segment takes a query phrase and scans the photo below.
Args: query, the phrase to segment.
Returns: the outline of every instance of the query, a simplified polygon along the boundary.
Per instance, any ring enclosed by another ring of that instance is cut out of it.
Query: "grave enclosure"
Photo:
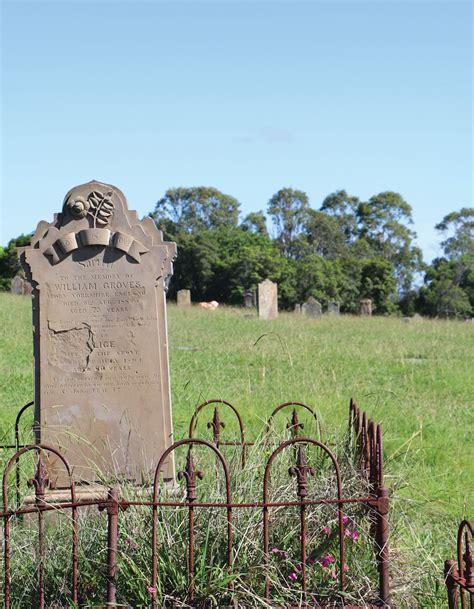
[[[107,607],[124,607],[120,592],[120,526],[127,510],[136,509],[149,515],[152,529],[145,543],[151,557],[147,569],[149,605],[155,609],[163,602],[162,555],[171,552],[173,544],[158,536],[167,509],[186,513],[186,540],[182,562],[171,566],[185,574],[186,590],[176,599],[172,586],[163,593],[173,596],[173,605],[209,606],[209,599],[202,597],[196,577],[196,562],[200,552],[197,513],[202,510],[208,523],[218,512],[224,519],[226,529],[222,532],[220,574],[225,579],[224,598],[232,599],[239,562],[234,543],[237,536],[236,518],[242,511],[255,510],[255,526],[260,527],[260,561],[251,568],[264,568],[253,582],[256,594],[274,607],[285,601],[274,595],[274,580],[268,575],[272,567],[272,524],[275,510],[292,510],[297,522],[293,538],[300,589],[290,599],[300,607],[391,607],[388,528],[389,496],[384,485],[382,431],[351,399],[347,448],[365,492],[345,497],[345,483],[338,458],[334,455],[310,406],[295,401],[279,405],[270,415],[265,430],[262,454],[252,465],[247,458],[254,444],[247,439],[245,424],[237,408],[224,400],[211,400],[198,407],[190,422],[188,436],[176,441],[173,432],[168,359],[165,288],[176,252],[176,244],[164,241],[151,218],[139,220],[118,188],[95,181],[73,188],[65,197],[62,211],[49,223],[40,221],[30,246],[21,250],[21,262],[32,289],[35,368],[35,400],[21,409],[15,424],[15,442],[0,448],[15,450],[3,474],[1,519],[4,523],[3,602],[6,609],[12,609],[12,584],[15,580],[15,537],[28,522],[37,558],[31,595],[34,609],[49,607],[51,593],[44,566],[48,558],[46,514],[66,514],[70,529],[70,563],[64,573],[70,608],[86,602],[79,547],[79,519],[101,512],[106,529],[106,540],[101,548],[100,597]],[[344,602],[354,592],[345,574],[347,543],[345,526],[347,510],[359,507],[368,523],[370,545],[376,567],[376,593],[362,601]],[[309,537],[311,511],[325,505],[334,511],[335,578],[330,605],[319,597],[321,590],[311,588],[310,571],[315,562]],[[446,561],[445,571],[450,609],[467,608],[466,599],[474,591],[474,573],[471,549],[472,523],[463,522],[458,537],[458,562]],[[267,279],[258,285],[258,313],[262,320],[278,317],[277,285]],[[292,484],[292,497],[276,498],[270,494],[271,477],[284,455],[284,470]],[[22,446],[19,436],[19,418],[34,403],[35,445]],[[254,495],[243,501],[238,484],[258,470],[262,472]],[[311,480],[323,476],[332,480],[326,497],[311,494]],[[312,318],[322,315],[322,305],[311,297],[297,311]],[[221,490],[221,499],[207,500],[200,495],[201,480]],[[235,417],[237,434],[230,436],[221,416],[226,409]],[[316,431],[311,435],[299,418],[302,411],[316,420]],[[22,463],[30,457],[35,464],[26,489]],[[289,415],[280,435],[274,433],[275,417],[283,412]],[[178,292],[178,305],[191,305],[189,289]],[[209,406],[213,409],[212,418],[199,428],[198,419]],[[361,315],[372,315],[372,301],[362,300]],[[132,498],[122,493],[122,481],[136,489]],[[330,302],[327,311],[338,316],[340,303]],[[249,309],[254,303],[254,294],[246,292],[244,303]],[[206,463],[199,463],[199,448],[209,452]],[[175,455],[181,451],[181,467],[175,476]],[[228,450],[238,451],[236,459],[231,459]],[[329,464],[327,469],[320,467],[323,457]],[[98,484],[105,478],[112,482],[107,486]],[[216,478],[209,483],[211,471]]]

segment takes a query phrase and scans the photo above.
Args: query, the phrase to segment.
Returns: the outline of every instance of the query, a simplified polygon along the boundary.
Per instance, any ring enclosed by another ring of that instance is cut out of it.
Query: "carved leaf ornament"
[[[106,227],[112,219],[116,205],[112,202],[113,191],[109,190],[104,193],[97,190],[92,190],[87,197],[78,195],[70,197],[64,208],[74,219],[78,220],[88,217],[91,224],[91,228],[65,234],[58,238],[50,247],[45,250],[44,255],[50,258],[53,265],[61,261],[66,255],[80,247],[103,245],[114,247],[126,253],[138,263],[141,259],[141,255],[148,252],[148,248],[138,241],[132,236],[121,231],[113,232]]]
[[[92,218],[92,227],[94,228],[107,226],[112,216],[115,206],[111,199],[113,192],[109,191],[104,194],[99,191],[92,191],[86,198],[79,196],[72,198],[67,202],[67,207],[74,218],[79,219],[89,216]]]

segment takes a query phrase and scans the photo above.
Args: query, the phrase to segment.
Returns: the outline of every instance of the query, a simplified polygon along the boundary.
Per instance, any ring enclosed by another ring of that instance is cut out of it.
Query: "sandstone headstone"
[[[176,244],[165,241],[151,218],[138,219],[137,212],[128,210],[124,194],[115,187],[94,181],[74,188],[66,195],[62,212],[55,215],[52,223],[40,222],[29,247],[22,248],[21,259],[28,280],[33,284],[33,301],[36,416],[40,423],[37,440],[58,447],[73,466],[75,478],[90,483],[97,480],[97,471],[139,482],[153,470],[161,453],[173,442],[168,361],[165,282],[172,272],[172,261],[176,254]],[[49,477],[60,486],[64,483],[53,457],[49,465]],[[165,467],[165,478],[174,478],[174,463],[171,457]]]
[[[182,289],[177,292],[177,305],[180,306],[186,306],[191,305],[191,293],[189,289]]]
[[[25,286],[26,282],[25,281],[22,277],[17,275],[11,281],[11,293],[14,294],[19,295],[23,295],[26,293],[25,290]]]
[[[246,291],[244,294],[244,304],[245,308],[252,308],[253,304],[253,293],[250,291]]]
[[[370,299],[364,299],[360,300],[360,315],[365,316],[371,316],[372,314],[372,300]]]
[[[329,301],[328,306],[328,314],[337,315],[341,314],[340,313],[340,303],[337,301]]]
[[[278,316],[278,291],[277,284],[267,279],[266,280],[258,284],[258,310],[260,319],[269,320],[276,319]]]
[[[303,310],[303,314],[312,317],[316,317],[322,315],[322,308],[321,303],[318,302],[314,297],[310,296],[304,305]]]

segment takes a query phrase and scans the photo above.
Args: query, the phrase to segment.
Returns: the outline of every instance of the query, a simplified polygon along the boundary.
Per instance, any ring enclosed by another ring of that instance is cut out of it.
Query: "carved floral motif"
[[[88,196],[86,200],[83,196],[75,196],[70,198],[66,203],[66,207],[71,214],[76,219],[80,219],[89,216],[92,218],[92,228],[103,227],[109,223],[113,213],[115,206],[111,199],[113,192],[108,190],[105,194],[97,190],[93,190]]]

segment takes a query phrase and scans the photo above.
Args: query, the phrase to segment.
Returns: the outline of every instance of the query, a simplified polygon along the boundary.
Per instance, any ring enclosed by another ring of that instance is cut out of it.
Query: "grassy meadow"
[[[465,516],[473,517],[472,508],[474,471],[472,457],[474,382],[474,324],[419,319],[407,324],[400,318],[358,318],[345,316],[310,319],[283,312],[275,322],[261,322],[252,310],[225,308],[212,312],[195,308],[179,309],[171,303],[168,322],[173,408],[176,438],[185,436],[188,422],[196,406],[206,399],[223,398],[237,406],[243,414],[249,437],[256,437],[273,408],[282,402],[292,400],[305,402],[318,411],[328,438],[347,425],[349,397],[353,396],[361,407],[383,425],[386,457],[386,484],[392,489],[392,549],[395,560],[393,590],[416,587],[416,607],[445,607],[441,573],[444,558],[455,558],[455,523]],[[0,293],[0,437],[7,436],[19,407],[33,398],[33,371],[30,298]],[[418,572],[417,582],[411,581],[409,575]]]

